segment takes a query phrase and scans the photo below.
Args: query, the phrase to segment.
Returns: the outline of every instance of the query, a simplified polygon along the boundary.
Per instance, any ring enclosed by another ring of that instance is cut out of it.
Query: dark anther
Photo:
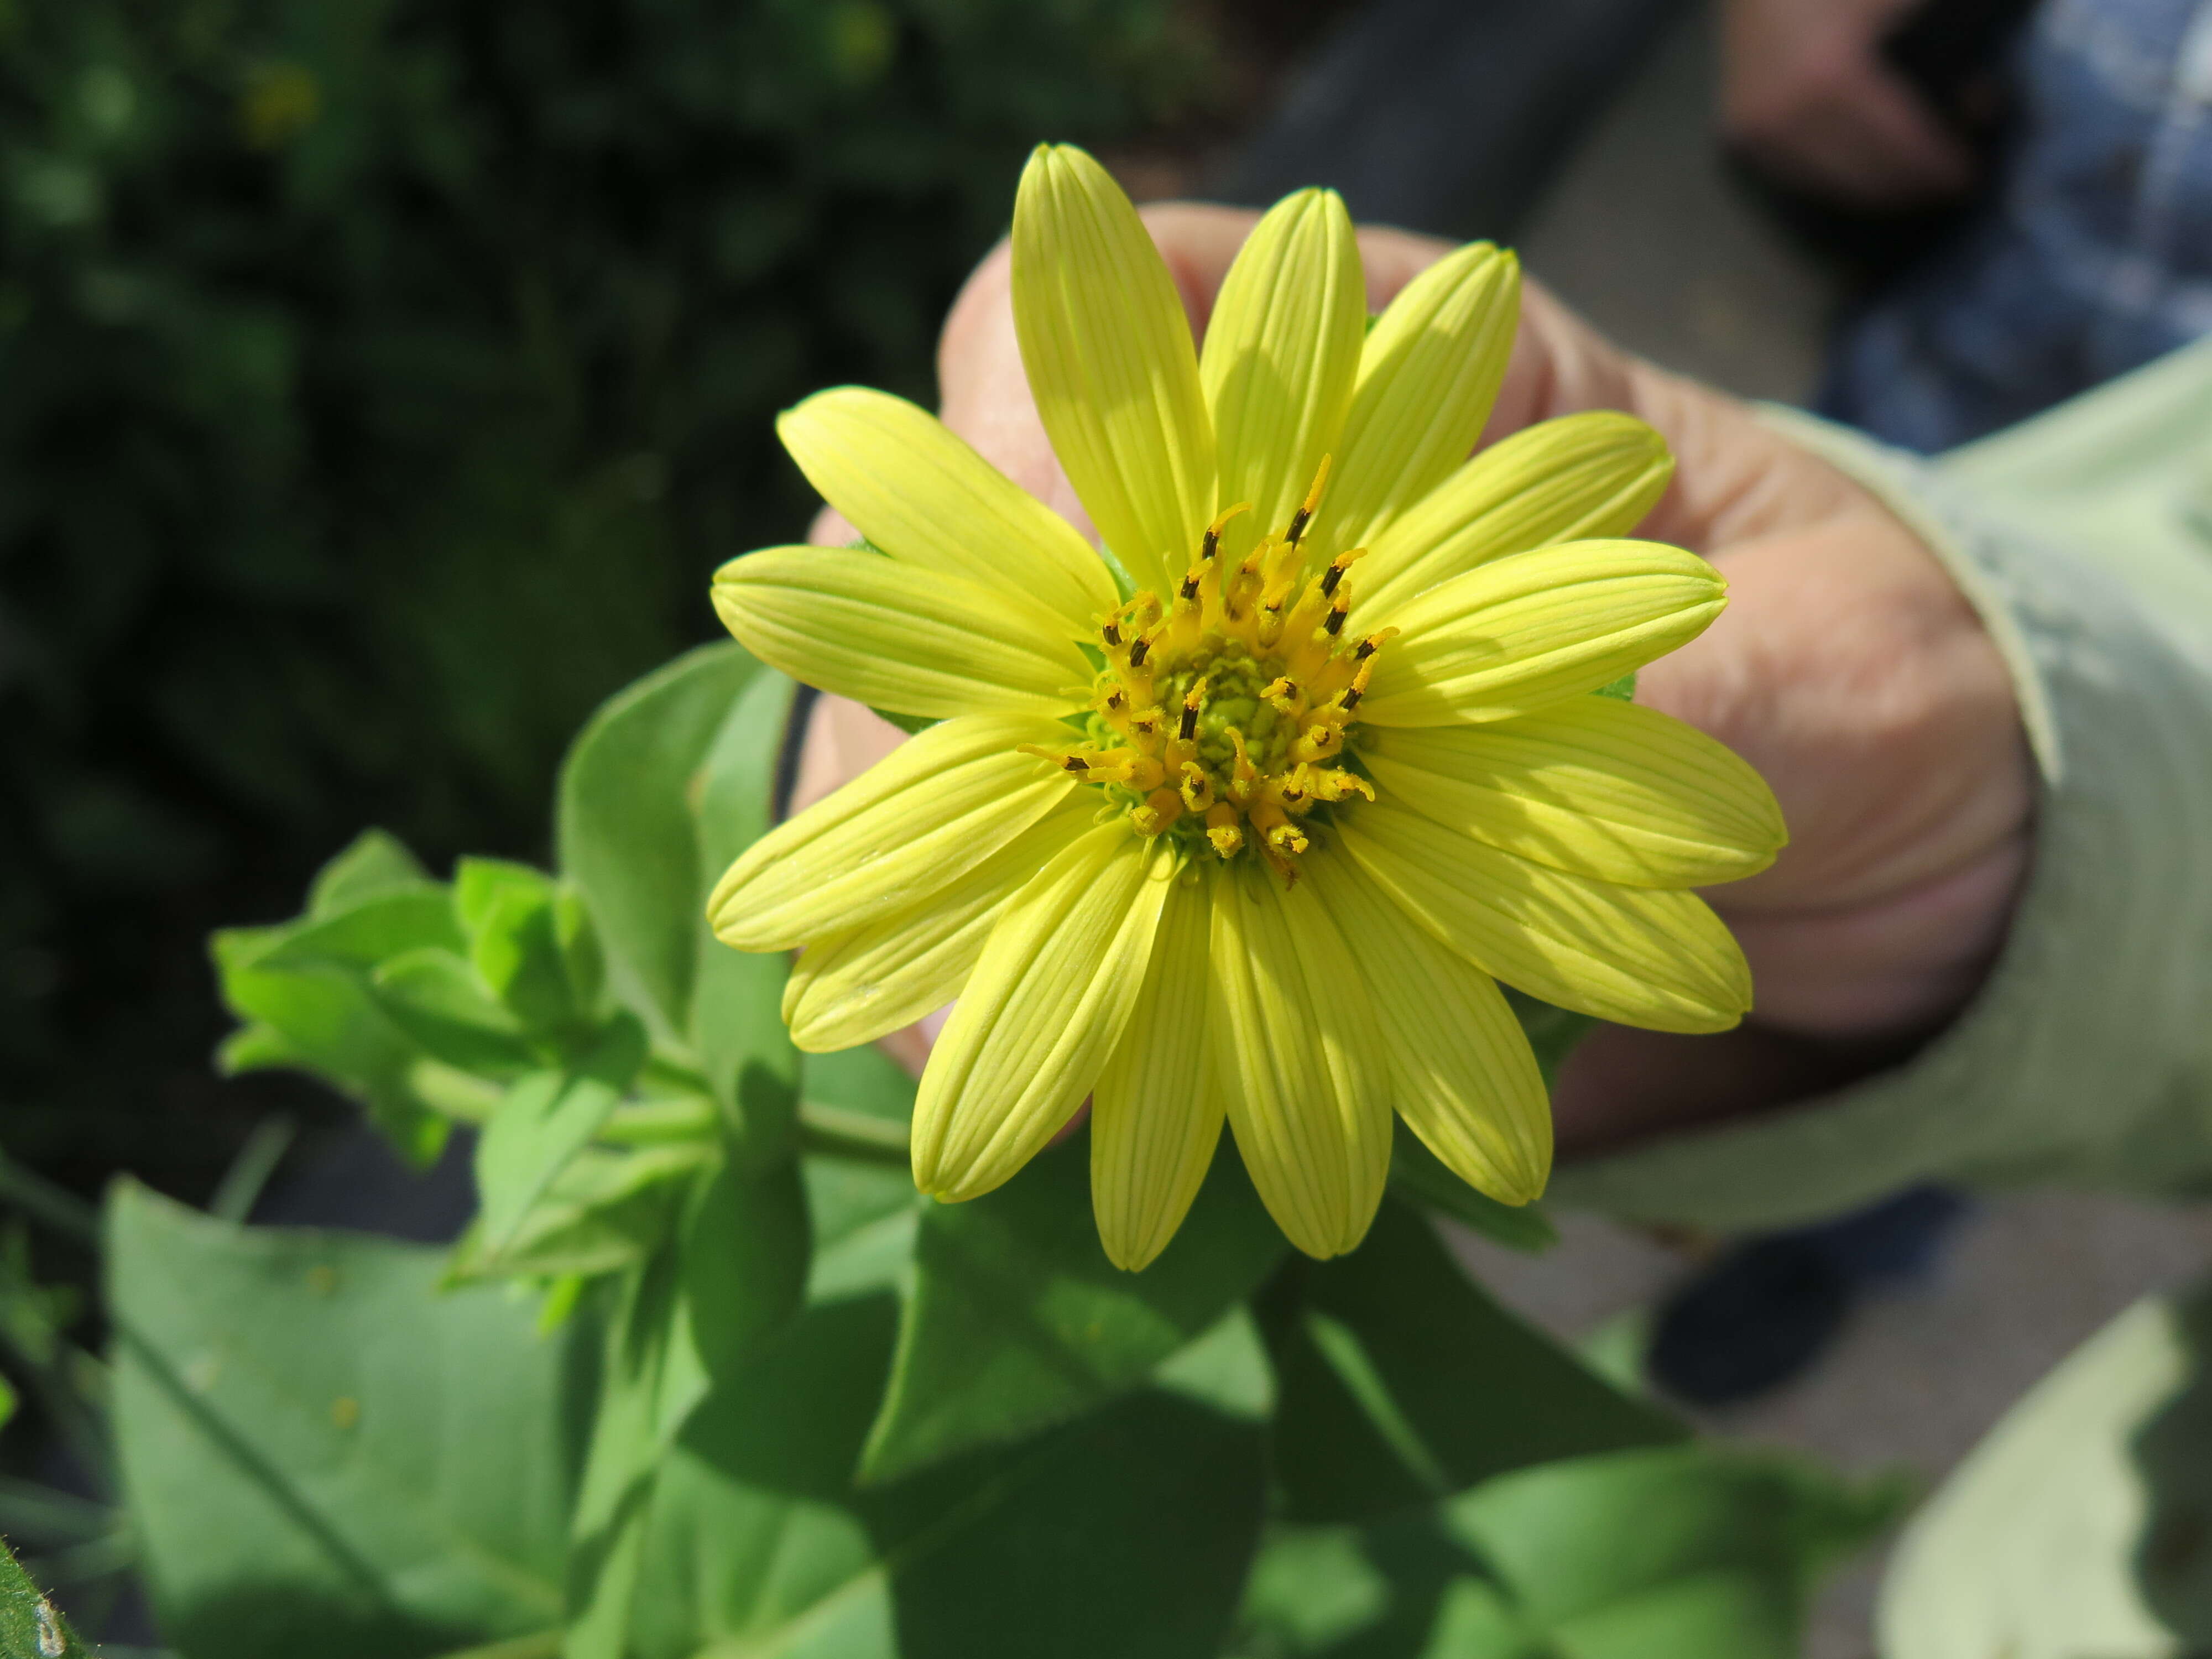
[[[1200,580],[1200,574],[1194,570],[1186,575],[1180,590],[1180,597],[1187,601],[1196,598]]]
[[[1355,651],[1355,660],[1363,661],[1373,654],[1379,647],[1380,641],[1374,636],[1370,636],[1360,641]]]
[[[1063,763],[1064,769],[1072,772],[1088,773],[1089,763],[1082,757],[1071,755],[1064,759]]]
[[[1196,703],[1187,701],[1182,711],[1179,729],[1179,736],[1181,739],[1187,741],[1194,739],[1200,710]]]
[[[1105,700],[1108,709],[1118,710],[1126,707],[1127,701],[1127,692],[1117,686],[1109,693]]]
[[[1128,659],[1130,667],[1134,668],[1143,665],[1149,650],[1149,641],[1140,636],[1131,645]]]
[[[1333,562],[1321,577],[1321,589],[1325,597],[1333,597],[1346,568],[1342,564]]]
[[[1340,699],[1340,705],[1347,713],[1356,708],[1363,694],[1358,687],[1347,688]]]
[[[1285,542],[1293,547],[1297,544],[1310,521],[1312,514],[1310,509],[1303,506],[1295,512],[1285,537]]]
[[[1220,532],[1215,528],[1209,528],[1202,535],[1200,555],[1201,561],[1211,561],[1218,556]]]
[[[1121,643],[1121,636],[1118,623],[1110,621],[1104,624],[1102,632],[1103,636],[1108,645],[1117,647]]]
[[[1325,631],[1333,637],[1340,634],[1348,613],[1346,609],[1342,607],[1333,607],[1323,623]]]

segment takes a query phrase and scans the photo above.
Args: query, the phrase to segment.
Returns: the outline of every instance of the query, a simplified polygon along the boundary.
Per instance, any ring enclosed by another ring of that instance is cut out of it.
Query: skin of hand
[[[1883,33],[1913,5],[1913,0],[1728,0],[1722,16],[1720,119],[1726,141],[1785,182],[1851,207],[1871,210],[1911,208],[1959,195],[1972,184],[1976,168],[1971,152],[1943,126],[1914,89],[1886,65],[1877,50]]]
[[[1565,1157],[1801,1097],[1889,1064],[1949,1019],[1972,997],[2002,944],[2030,849],[2033,772],[2007,669],[1978,617],[1924,544],[1865,489],[1758,422],[1735,399],[1624,354],[1530,283],[1511,362],[1484,442],[1555,415],[1599,408],[1631,411],[1661,431],[1678,459],[1674,483],[1637,534],[1700,552],[1729,577],[1729,606],[1703,637],[1639,672],[1638,701],[1700,726],[1756,765],[1774,788],[1793,839],[1768,872],[1705,894],[1740,939],[1753,969],[1756,1008],[1744,1027],[1713,1036],[1683,1036],[1601,1026],[1577,1051],[1554,1093],[1560,1152]],[[1034,410],[1012,323],[1007,249],[1002,244],[973,275],[949,316],[939,352],[944,420],[1012,479],[1090,532]],[[1226,208],[1165,204],[1145,211],[1200,337],[1223,276],[1257,216]],[[826,697],[809,732],[798,787],[800,805],[874,763],[901,735],[866,710]],[[1449,245],[1391,229],[1359,233],[1370,309],[1376,310]],[[811,538],[823,545],[850,542],[851,529],[825,512]],[[918,1064],[927,1036],[915,1034],[902,1055]]]

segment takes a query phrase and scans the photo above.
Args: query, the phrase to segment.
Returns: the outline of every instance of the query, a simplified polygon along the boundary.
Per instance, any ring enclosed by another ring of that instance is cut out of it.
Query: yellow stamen
[[[1313,838],[1304,823],[1327,818],[1328,807],[1375,793],[1366,779],[1339,763],[1385,630],[1350,646],[1341,639],[1352,602],[1346,575],[1364,550],[1347,549],[1309,578],[1301,546],[1326,491],[1331,462],[1324,457],[1304,501],[1281,533],[1263,533],[1234,563],[1222,558],[1224,528],[1249,505],[1228,507],[1204,531],[1196,556],[1164,605],[1157,593],[1140,591],[1098,622],[1103,667],[1093,689],[1089,742],[1025,750],[1107,792],[1110,805],[1146,836],[1173,836],[1227,860],[1253,850],[1288,883]]]

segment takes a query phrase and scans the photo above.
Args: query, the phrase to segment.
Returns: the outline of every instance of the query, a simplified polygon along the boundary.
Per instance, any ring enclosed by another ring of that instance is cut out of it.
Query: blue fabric
[[[1819,404],[1823,412],[1899,446],[1931,453],[1996,430],[2212,331],[2212,0],[2048,0],[2021,40],[2016,76],[2017,122],[1993,201],[1978,220],[1840,331]]]

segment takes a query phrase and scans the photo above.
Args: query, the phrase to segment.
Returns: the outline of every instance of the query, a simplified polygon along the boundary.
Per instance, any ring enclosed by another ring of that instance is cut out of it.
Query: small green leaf
[[[1561,1347],[1493,1303],[1458,1267],[1418,1213],[1388,1199],[1365,1242],[1352,1255],[1325,1263],[1297,1262],[1271,1286],[1261,1306],[1278,1374],[1277,1473],[1291,1519],[1322,1521],[1358,1519],[1418,1504],[1520,1466],[1570,1455],[1678,1440],[1688,1431],[1653,1405],[1616,1390]]]
[[[393,888],[427,883],[431,878],[420,863],[398,839],[380,830],[371,828],[322,867],[311,885],[305,915],[318,919],[349,908],[362,900]]]
[[[574,995],[562,937],[555,884],[535,871],[525,872],[533,879],[481,878],[486,869],[516,870],[520,866],[495,866],[487,860],[467,860],[457,869],[456,902],[470,934],[469,958],[486,987],[533,1034],[550,1036],[588,1020],[591,1010]]]
[[[1140,1274],[1115,1269],[1099,1245],[1090,1207],[1087,1135],[1042,1155],[1006,1187],[969,1203],[923,1206],[892,1377],[863,1458],[866,1478],[884,1481],[971,1447],[1013,1439],[1091,1408],[1144,1382],[1155,1366],[1212,1325],[1261,1282],[1285,1247],[1234,1156],[1217,1157],[1206,1184],[1169,1250]]]
[[[1637,673],[1632,670],[1620,678],[1597,689],[1594,695],[1625,702],[1633,702],[1637,684]]]
[[[7,1546],[0,1542],[0,1656],[7,1659],[89,1659],[88,1652],[61,1612],[38,1590]]]
[[[353,905],[280,930],[252,930],[265,936],[263,948],[243,956],[240,963],[270,971],[334,965],[368,969],[396,955],[419,948],[435,947],[459,950],[462,945],[445,888],[428,883],[387,888]],[[240,938],[235,934],[217,934],[218,940]]]
[[[564,1071],[532,1073],[513,1085],[483,1133],[476,1151],[475,1170],[480,1197],[483,1251],[495,1256],[512,1246],[532,1208],[611,1115],[645,1060],[646,1038],[641,1021],[626,1012],[617,1016],[576,1065]]]
[[[381,963],[370,975],[370,987],[379,1009],[424,1053],[442,1064],[487,1077],[510,1078],[540,1063],[514,1014],[489,994],[471,963],[459,954],[439,947],[427,947],[401,954]]]
[[[599,709],[576,739],[563,765],[558,792],[556,837],[560,870],[578,887],[605,949],[609,983],[616,996],[645,1017],[657,1042],[688,1042],[692,1024],[690,1007],[702,925],[701,850],[691,791],[708,750],[742,691],[763,669],[741,648],[731,642],[696,650],[623,691]]]
[[[466,855],[456,861],[452,890],[453,910],[471,945],[482,937],[495,912],[514,895],[529,901],[550,902],[556,887],[552,878],[538,868],[511,860]]]
[[[482,1224],[473,1224],[455,1249],[448,1275],[456,1283],[496,1277],[594,1276],[638,1267],[658,1250],[672,1229],[683,1194],[715,1156],[711,1147],[692,1142],[621,1153],[587,1147],[558,1176],[501,1250],[492,1251],[485,1244]]]
[[[566,1407],[569,1345],[538,1337],[527,1308],[489,1288],[438,1294],[443,1251],[341,1234],[237,1227],[198,1215],[125,1181],[112,1190],[106,1214],[106,1293],[114,1320],[114,1414],[126,1496],[163,1633],[184,1653],[234,1659],[398,1659],[526,1635],[557,1621],[573,1443]]]
[[[361,1102],[404,1154],[423,1164],[435,1158],[446,1138],[448,1124],[416,1094],[409,1079],[419,1050],[378,1008],[362,967],[340,960],[313,959],[295,966],[270,967],[267,963],[295,928],[266,928],[217,933],[211,942],[224,1002],[248,1024],[218,1052],[218,1062],[231,1071],[285,1065],[313,1073]]]
[[[887,722],[910,735],[918,733],[939,722],[939,718],[904,714],[872,706],[871,711]]]

